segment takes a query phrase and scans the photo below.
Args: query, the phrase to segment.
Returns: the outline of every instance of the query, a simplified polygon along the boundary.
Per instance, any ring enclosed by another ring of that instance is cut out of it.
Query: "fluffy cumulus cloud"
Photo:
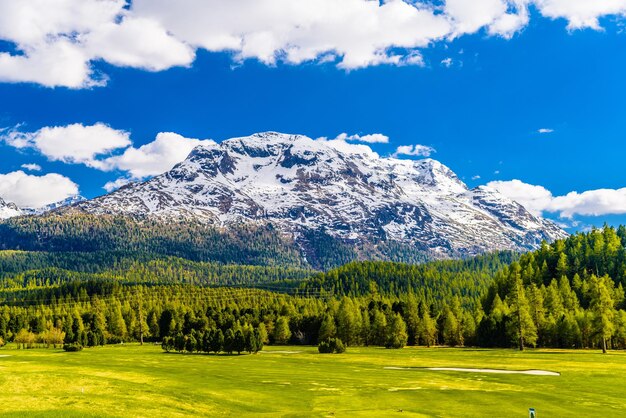
[[[434,42],[445,41],[484,30],[488,35],[509,38],[528,24],[530,6],[550,19],[565,19],[570,30],[585,28],[601,29],[599,19],[604,16],[626,16],[626,0],[447,0],[440,3],[427,0],[177,0],[19,0],[0,0],[0,39],[13,46],[0,54],[0,82],[33,82],[47,86],[88,87],[106,84],[106,75],[95,72],[93,64],[101,60],[117,66],[159,71],[176,66],[191,66],[199,49],[215,52],[230,52],[237,61],[253,58],[272,66],[278,61],[295,64],[308,61],[335,62],[340,68],[353,69],[382,64],[401,65],[425,65],[421,50]]]
[[[201,145],[211,145],[216,143],[211,140],[203,140],[191,138],[186,138],[178,134],[169,132],[164,132],[158,134],[155,140],[138,148],[132,147],[127,148],[122,155],[110,157],[103,161],[104,167],[109,170],[118,170],[128,172],[132,178],[139,179],[160,174],[171,169],[176,164],[184,160],[189,154],[194,147]]]
[[[541,186],[531,185],[518,180],[513,180],[509,181],[493,181],[488,183],[487,186],[496,190],[513,200],[519,203],[536,216],[541,216],[544,211],[549,207],[553,199],[552,192]]]
[[[52,161],[83,164],[96,168],[102,168],[102,163],[97,157],[111,153],[115,150],[127,147],[131,144],[128,132],[117,130],[101,123],[88,126],[80,124],[73,124],[65,126],[45,127],[33,132],[23,132],[19,126],[11,130],[6,131],[0,136],[0,140],[16,148],[31,148],[35,149]]]
[[[187,138],[175,133],[167,132],[159,133],[153,141],[139,147],[133,147],[128,131],[118,130],[101,123],[92,125],[72,124],[67,126],[45,127],[33,132],[24,132],[20,126],[0,132],[0,141],[19,149],[33,149],[51,160],[74,164],[81,164],[104,171],[124,171],[125,176],[104,186],[108,191],[118,188],[132,180],[138,180],[163,173],[187,157],[194,147],[201,145],[214,145],[214,140]],[[37,171],[42,168],[35,164],[24,164],[22,168],[33,171]]]
[[[618,16],[622,17],[626,16],[626,0],[535,0],[534,2],[544,16],[555,19],[559,18],[563,18],[567,20],[569,29],[591,28],[596,29],[601,29],[599,22],[600,18],[606,16]]]
[[[78,194],[78,186],[68,178],[59,174],[48,174],[41,176],[31,175],[27,174],[22,171],[17,171],[5,174],[0,174],[0,195],[4,200],[15,203],[18,207],[28,207],[35,208],[40,207],[63,200],[67,198]]]
[[[602,189],[586,191],[581,193],[575,192],[571,192],[566,195],[554,197],[553,201],[548,209],[550,211],[559,212],[563,217],[570,218],[576,215],[598,216],[612,214],[626,214],[626,187],[619,189]]]
[[[565,218],[571,218],[577,215],[590,216],[596,216],[626,213],[626,188],[616,189],[600,189],[581,192],[574,191],[562,196],[555,196],[544,187],[525,183],[519,180],[497,181],[488,183],[487,186],[495,189],[524,206],[534,214],[540,216],[545,212],[554,212]]]
[[[357,134],[353,135],[349,135],[345,133],[338,135],[335,139],[339,140],[348,141],[352,141],[366,143],[389,143],[389,137],[383,134],[378,133],[362,135]]]
[[[436,151],[435,149],[429,146],[417,144],[416,145],[412,145],[398,146],[393,156],[397,157],[400,156],[415,156],[428,157]]]
[[[553,129],[547,128],[541,128],[537,130],[537,133],[542,134],[546,134],[553,133],[554,131]]]

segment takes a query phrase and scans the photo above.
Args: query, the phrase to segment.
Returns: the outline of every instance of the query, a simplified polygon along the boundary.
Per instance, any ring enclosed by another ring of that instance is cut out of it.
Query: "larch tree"
[[[281,316],[276,321],[273,332],[273,336],[275,344],[286,344],[291,337],[291,332],[289,326],[289,320],[287,317]]]
[[[531,310],[521,278],[518,274],[513,273],[513,284],[508,299],[510,309],[511,327],[511,331],[518,344],[520,351],[524,350],[526,344],[535,345],[537,341],[537,329],[530,312]]]
[[[407,328],[406,324],[399,313],[394,315],[393,315],[388,327],[387,336],[387,340],[386,347],[389,348],[396,348],[394,349],[403,348],[407,343],[408,339]]]
[[[614,320],[615,318],[615,303],[611,291],[612,285],[611,279],[607,276],[599,278],[592,274],[590,281],[590,308],[593,313],[593,320],[592,324],[594,333],[601,339],[602,349],[603,354],[607,352],[607,341],[612,337],[615,330]]]

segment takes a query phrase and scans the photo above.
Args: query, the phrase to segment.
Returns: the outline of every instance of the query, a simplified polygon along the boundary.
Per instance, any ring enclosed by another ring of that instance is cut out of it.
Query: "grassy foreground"
[[[374,348],[351,348],[345,355],[320,355],[311,347],[268,347],[257,355],[221,356],[165,354],[157,345],[128,345],[89,349],[74,354],[52,349],[19,350],[9,347],[0,350],[0,416],[142,416],[151,417],[174,416],[242,416],[246,415],[287,416],[475,416],[526,417],[529,407],[535,407],[538,417],[593,416],[626,416],[626,353],[616,352],[605,355],[590,351],[533,350],[522,353],[511,350],[438,349],[412,348],[389,350]],[[501,368],[515,370],[538,369],[560,372],[562,376],[545,376],[429,371],[419,367]],[[414,367],[418,369],[394,370],[384,367]]]

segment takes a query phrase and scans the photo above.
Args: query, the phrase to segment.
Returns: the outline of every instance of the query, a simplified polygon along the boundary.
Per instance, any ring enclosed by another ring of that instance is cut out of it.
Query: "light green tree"
[[[590,281],[590,308],[593,313],[593,329],[596,334],[601,340],[603,354],[607,352],[607,341],[612,337],[615,330],[614,319],[615,321],[615,303],[612,294],[612,280],[607,276],[599,278],[592,274]]]
[[[513,278],[514,282],[512,287],[511,292],[507,298],[510,309],[510,319],[511,333],[518,344],[520,351],[524,350],[526,344],[535,345],[537,341],[537,329],[530,312],[531,311],[523,284],[520,276],[515,274]]]
[[[407,343],[408,339],[407,328],[406,324],[399,313],[393,316],[389,324],[387,334],[387,340],[386,347],[389,348],[396,348],[394,349],[403,348]]]

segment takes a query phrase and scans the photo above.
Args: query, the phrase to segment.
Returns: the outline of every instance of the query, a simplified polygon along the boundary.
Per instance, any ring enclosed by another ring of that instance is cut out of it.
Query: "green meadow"
[[[530,350],[526,351],[447,348],[406,348],[398,351],[379,348],[351,348],[344,355],[319,355],[314,347],[268,347],[256,355],[238,355],[167,354],[155,345],[122,345],[88,349],[74,354],[52,349],[19,350],[10,346],[0,349],[0,416],[108,416],[112,417],[221,416],[401,416],[526,417],[530,406],[535,408],[539,417],[594,416],[626,416],[626,352],[612,352],[604,356],[597,351]],[[427,370],[432,367],[452,367],[521,370],[535,369],[558,372],[561,376],[552,376]]]

